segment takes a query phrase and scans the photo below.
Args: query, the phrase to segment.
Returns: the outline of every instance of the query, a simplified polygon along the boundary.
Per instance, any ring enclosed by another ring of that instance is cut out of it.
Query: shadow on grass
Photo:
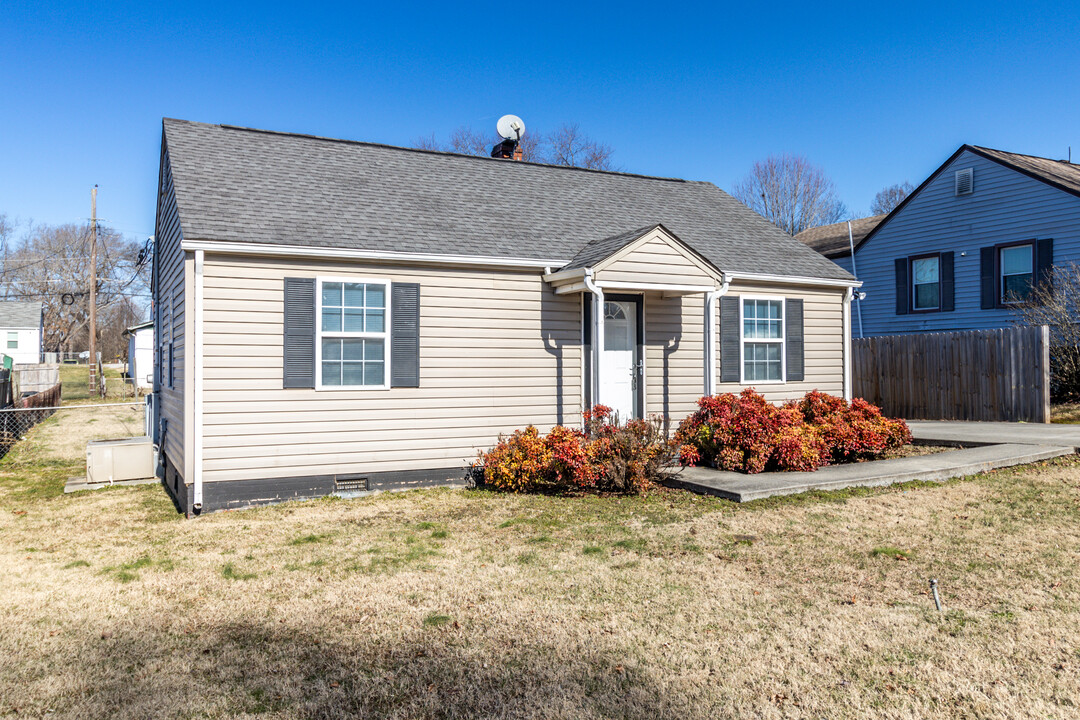
[[[648,718],[685,716],[682,701],[669,699],[644,671],[609,653],[588,645],[556,645],[525,639],[510,646],[472,645],[468,632],[441,618],[439,622],[425,622],[393,639],[381,633],[352,633],[332,639],[327,634],[311,635],[294,622],[238,623],[179,628],[125,626],[77,640],[79,663],[66,673],[62,691],[44,664],[35,664],[19,690],[39,697],[10,697],[0,704],[0,714],[14,711],[35,716],[53,707],[60,716],[97,717],[212,717],[265,713],[281,717],[330,718],[360,717],[465,718],[593,717]],[[50,690],[58,695],[41,699]]]

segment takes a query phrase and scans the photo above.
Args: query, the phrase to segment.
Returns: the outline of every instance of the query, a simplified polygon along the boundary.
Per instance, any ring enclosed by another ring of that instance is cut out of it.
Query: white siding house
[[[43,307],[40,302],[0,302],[0,354],[12,358],[13,364],[35,364],[42,362],[42,343]]]
[[[152,320],[125,329],[124,335],[128,338],[128,374],[137,388],[142,389],[149,389],[153,387],[154,381],[154,325]]]

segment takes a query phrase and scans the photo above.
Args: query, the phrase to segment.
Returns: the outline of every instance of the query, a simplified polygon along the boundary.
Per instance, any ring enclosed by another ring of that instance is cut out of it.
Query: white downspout
[[[706,294],[705,310],[706,316],[706,322],[704,382],[704,395],[709,396],[716,394],[716,301],[728,292],[730,283],[726,275],[722,275],[722,283],[721,287]]]
[[[192,472],[193,480],[193,511],[197,514],[202,511],[203,497],[203,379],[204,355],[203,328],[204,294],[204,250],[195,250],[194,300],[193,304],[194,316],[193,328],[194,340],[194,356],[191,377],[194,401],[193,416],[193,464]]]
[[[593,272],[592,268],[586,268],[583,280],[586,287],[593,296],[592,326],[593,348],[592,371],[591,375],[592,385],[592,397],[588,399],[592,406],[600,404],[600,386],[601,376],[600,367],[604,344],[604,291],[593,282]]]
[[[853,237],[851,221],[847,221],[849,237],[849,245],[851,254],[852,270],[852,275],[858,280],[855,253],[855,247],[853,241]],[[861,299],[857,299],[855,303],[859,326],[860,338],[864,338],[863,331],[863,326],[861,312]]]
[[[842,363],[843,381],[843,398],[849,402],[852,398],[852,360],[851,355],[852,351],[851,332],[851,303],[854,293],[854,288],[848,287],[845,292],[843,300],[842,325],[843,331],[843,359]]]

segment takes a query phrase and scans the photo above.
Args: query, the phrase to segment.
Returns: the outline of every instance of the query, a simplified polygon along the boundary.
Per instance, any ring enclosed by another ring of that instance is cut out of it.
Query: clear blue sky
[[[26,222],[82,222],[89,214],[89,188],[99,184],[99,217],[134,238],[152,233],[162,116],[405,145],[432,132],[443,138],[461,124],[488,132],[501,114],[516,113],[537,131],[571,120],[615,148],[615,162],[627,171],[708,180],[728,189],[758,159],[779,151],[804,155],[827,171],[850,209],[865,214],[876,191],[897,181],[919,182],[964,142],[1061,158],[1070,144],[1080,158],[1080,8],[1074,3],[1006,3],[992,0],[964,5],[860,2],[845,6],[822,3],[711,3],[695,8],[669,3],[522,3],[516,20],[507,3],[486,2],[464,10],[455,3],[376,4],[143,2],[8,2],[0,5],[0,211]]]

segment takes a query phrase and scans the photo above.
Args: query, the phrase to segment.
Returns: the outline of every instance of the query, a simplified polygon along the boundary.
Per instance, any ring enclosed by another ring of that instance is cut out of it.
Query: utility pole
[[[91,189],[91,201],[92,207],[90,237],[90,276],[89,299],[89,389],[92,393],[97,391],[96,334],[96,257],[97,235],[96,206],[97,184]]]

